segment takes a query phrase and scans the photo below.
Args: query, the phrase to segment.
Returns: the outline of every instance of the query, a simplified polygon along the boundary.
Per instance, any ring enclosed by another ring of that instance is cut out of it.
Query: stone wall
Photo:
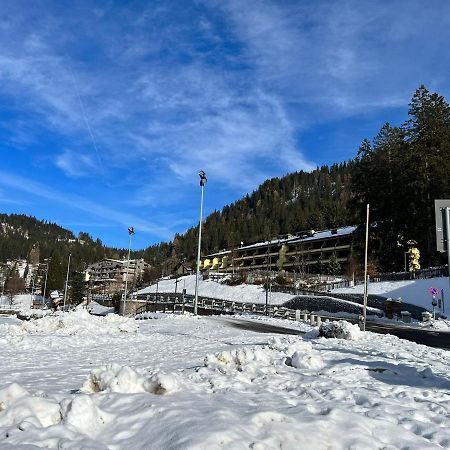
[[[124,312],[124,301],[122,300],[120,301],[119,314],[122,315],[133,315],[135,314],[137,309],[142,306],[146,304],[146,300],[128,299],[127,299],[125,307],[126,309]]]

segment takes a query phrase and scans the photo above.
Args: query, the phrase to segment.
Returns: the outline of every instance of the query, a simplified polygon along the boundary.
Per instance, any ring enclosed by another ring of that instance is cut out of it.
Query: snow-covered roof
[[[355,226],[348,226],[344,227],[316,232],[311,236],[306,237],[302,237],[292,236],[282,239],[274,239],[270,241],[266,241],[253,244],[241,247],[236,250],[248,249],[258,247],[285,243],[289,242],[290,243],[302,242],[320,240],[329,238],[336,237],[344,236],[352,234],[358,228]]]
[[[356,230],[358,226],[347,226],[345,227],[337,228],[333,230],[326,230],[317,232],[312,236],[304,238],[295,238],[291,240],[292,242],[309,241],[325,239],[338,236],[338,237],[353,234]]]

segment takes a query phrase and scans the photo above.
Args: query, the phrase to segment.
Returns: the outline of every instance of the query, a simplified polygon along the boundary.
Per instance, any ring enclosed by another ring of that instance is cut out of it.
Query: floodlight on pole
[[[368,286],[367,268],[368,264],[368,247],[369,225],[369,204],[367,204],[366,226],[365,247],[365,256],[364,279],[364,293],[363,312],[363,316],[362,331],[365,331],[366,327],[367,308]]]
[[[69,253],[68,260],[67,270],[66,277],[65,287],[64,294],[63,307],[63,311],[65,311],[66,302],[67,298],[68,282],[69,277],[70,265],[71,257],[71,253]]]
[[[198,241],[197,264],[195,286],[194,311],[194,314],[197,315],[198,309],[198,285],[200,273],[200,266],[201,244],[202,218],[203,210],[203,203],[204,187],[206,184],[207,180],[205,172],[202,169],[199,173],[200,181],[201,192],[200,211],[199,231],[198,236]]]
[[[47,285],[48,275],[49,263],[47,259],[46,268],[45,279],[44,283],[44,287],[43,292],[42,299],[43,307],[45,304],[45,298]]]
[[[130,259],[131,251],[131,239],[135,232],[133,227],[129,227],[131,228],[128,228],[129,239],[128,256],[126,267],[125,280],[124,295],[123,308],[123,313],[125,316],[126,310],[127,291],[128,285],[128,276]]]

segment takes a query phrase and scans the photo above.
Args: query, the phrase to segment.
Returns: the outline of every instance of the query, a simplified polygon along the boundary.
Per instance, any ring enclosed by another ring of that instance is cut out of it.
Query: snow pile
[[[24,320],[25,318],[26,320],[33,319],[38,319],[43,317],[46,316],[51,313],[51,310],[47,309],[32,309],[30,310],[23,310],[19,311],[17,315],[20,319]]]
[[[93,438],[103,426],[112,422],[115,417],[114,415],[106,412],[97,406],[91,396],[87,395],[79,395],[71,400],[66,399],[61,402],[61,414],[65,425],[71,428],[79,431]]]
[[[431,319],[430,321],[426,322],[419,322],[415,324],[419,326],[419,327],[424,328],[429,328],[441,331],[450,332],[450,320],[446,320],[441,318],[435,320]]]
[[[320,355],[316,354],[306,355],[303,352],[297,351],[292,355],[290,362],[292,367],[303,369],[316,369],[318,370],[324,368],[324,363]]]
[[[266,349],[260,348],[243,348],[237,350],[221,352],[213,355],[207,355],[204,362],[206,367],[218,370],[223,373],[227,373],[230,369],[240,371],[257,369],[262,363],[266,364],[271,364],[271,359]]]
[[[90,314],[106,316],[108,314],[113,314],[115,313],[115,309],[114,307],[110,307],[104,306],[95,301],[92,301],[88,304],[86,304],[86,301],[81,302],[76,308],[77,310],[82,309],[86,309]]]
[[[32,395],[18,384],[13,384],[0,389],[0,435],[4,432],[12,444],[18,441],[23,444],[32,444],[48,448],[77,448],[102,449],[106,447],[98,444],[90,438],[94,439],[103,426],[114,421],[115,415],[106,412],[97,406],[92,398],[87,395],[80,395],[73,398],[66,398],[59,402],[54,399],[44,398],[37,395]],[[23,436],[26,432],[28,437],[23,442]],[[72,446],[75,442],[79,443]]]
[[[179,386],[178,379],[172,374],[157,373],[150,375],[142,370],[135,370],[127,366],[122,366],[116,363],[110,363],[108,365],[92,370],[82,389],[83,392],[91,393],[100,392],[112,392],[128,394],[146,392],[160,395],[169,394],[177,391]]]
[[[322,323],[319,329],[319,336],[327,338],[333,338],[349,340],[359,340],[364,334],[359,328],[358,324],[352,324],[346,321],[331,321]]]
[[[132,319],[113,314],[103,317],[98,317],[90,315],[86,310],[78,310],[66,313],[61,312],[54,315],[48,315],[38,319],[23,322],[19,325],[0,324],[0,333],[6,335],[42,334],[71,335],[107,335],[121,333],[136,333],[138,330],[138,324]]]
[[[38,427],[47,427],[59,423],[61,419],[60,405],[54,401],[43,398],[33,396],[18,384],[14,383],[0,389],[0,427],[12,426],[16,426],[20,429],[31,426]]]
[[[206,381],[215,389],[220,388],[229,383],[236,387],[254,383],[258,380],[264,380],[267,376],[274,377],[281,371],[285,371],[287,366],[308,371],[314,371],[322,368],[324,364],[318,352],[314,351],[312,344],[297,337],[286,337],[282,338],[270,338],[268,344],[262,347],[246,347],[230,351],[225,351],[214,354],[207,355],[204,361],[204,368],[198,369],[198,374],[201,380]]]

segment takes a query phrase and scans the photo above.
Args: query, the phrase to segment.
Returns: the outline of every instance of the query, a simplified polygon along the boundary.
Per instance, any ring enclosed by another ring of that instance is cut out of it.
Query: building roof
[[[284,238],[276,238],[269,241],[265,241],[252,244],[240,247],[235,249],[237,251],[252,249],[256,248],[282,244],[287,243],[291,243],[308,242],[325,239],[337,237],[346,236],[352,234],[357,230],[357,226],[347,226],[343,227],[315,232],[313,235],[305,237],[291,236]],[[206,258],[211,258],[231,253],[231,251],[223,251],[217,253],[211,254],[206,256]]]

